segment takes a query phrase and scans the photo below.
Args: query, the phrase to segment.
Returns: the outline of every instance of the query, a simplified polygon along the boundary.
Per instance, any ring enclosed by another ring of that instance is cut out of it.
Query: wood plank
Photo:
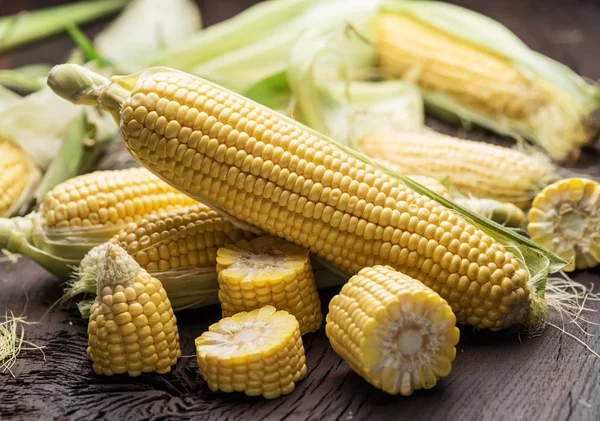
[[[7,309],[25,313],[30,320],[43,320],[29,329],[26,338],[46,347],[46,361],[35,351],[24,352],[14,370],[16,378],[0,374],[0,419],[200,419],[239,420],[245,419],[290,420],[323,419],[366,420],[403,419],[444,420],[450,419],[507,420],[542,419],[547,420],[598,419],[600,386],[599,361],[579,344],[550,327],[538,338],[519,337],[513,333],[474,332],[462,327],[458,353],[452,373],[432,390],[419,392],[410,398],[391,397],[371,387],[351,370],[331,349],[323,331],[304,336],[309,374],[291,395],[271,402],[238,395],[211,393],[198,375],[194,355],[193,340],[220,316],[218,306],[178,313],[183,355],[173,373],[163,376],[149,374],[133,379],[122,377],[105,378],[94,375],[86,355],[86,323],[80,319],[74,306],[47,311],[60,295],[59,281],[23,257],[17,265],[5,262],[0,265],[0,313]],[[591,0],[560,1],[506,0],[501,2],[462,0],[456,2],[498,19],[515,31],[531,46],[565,63],[591,78],[600,78],[600,57],[597,53],[597,42],[600,38],[600,4]],[[0,58],[0,66],[36,62],[40,57],[49,62],[59,62],[72,42],[63,36]],[[213,2],[202,1],[205,22],[213,24],[254,2],[250,0]],[[588,148],[573,170],[600,177],[599,155],[595,148]],[[134,164],[120,145],[116,143],[101,166],[105,168],[123,168]],[[599,327],[588,328],[593,337],[587,338],[571,324],[567,329],[588,342],[593,349],[600,350]],[[585,283],[600,283],[600,270],[577,274],[575,278]],[[508,143],[483,130],[475,130],[468,135],[481,140]],[[429,118],[429,124],[440,130],[460,135],[466,133]],[[327,303],[336,289],[321,292],[322,303]],[[85,26],[90,34],[100,29],[101,25]],[[30,6],[41,6],[49,2],[29,1]],[[599,314],[590,314],[591,321],[600,322]],[[560,325],[560,319],[555,314],[551,320]]]

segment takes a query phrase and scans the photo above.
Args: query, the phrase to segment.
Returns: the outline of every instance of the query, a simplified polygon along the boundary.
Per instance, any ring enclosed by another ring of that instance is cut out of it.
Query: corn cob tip
[[[108,79],[82,66],[76,64],[68,63],[54,66],[49,73],[47,81],[48,86],[58,95],[74,103],[79,104],[96,105],[96,101],[98,96],[98,89],[108,84]]]
[[[97,275],[98,295],[101,295],[101,291],[106,287],[113,287],[117,285],[129,286],[133,283],[137,275],[141,269],[140,265],[120,246],[108,242],[98,247],[100,248],[96,251],[100,260],[97,270]]]

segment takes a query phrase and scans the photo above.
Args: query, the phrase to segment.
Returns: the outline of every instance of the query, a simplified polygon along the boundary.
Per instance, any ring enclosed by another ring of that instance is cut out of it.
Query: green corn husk
[[[33,64],[14,69],[8,69],[0,70],[0,85],[12,89],[24,92],[32,92],[40,90],[46,86],[46,78],[52,66],[45,64]]]
[[[80,24],[96,19],[119,10],[127,4],[128,0],[96,0],[94,1],[87,1],[28,12],[24,12],[14,15],[0,18],[0,53],[5,52],[11,49],[65,30],[68,25],[73,23]]]
[[[373,72],[371,65],[375,57],[375,51],[371,44],[364,38],[369,28],[364,26],[335,26],[330,30],[308,31],[292,47],[289,52],[288,79],[294,100],[293,117],[314,129],[333,138],[342,143],[353,146],[366,135],[375,130],[388,129],[398,131],[420,128],[424,123],[424,115],[423,102],[418,89],[409,82],[388,80],[372,81],[365,77]]]
[[[566,66],[530,49],[513,33],[499,22],[475,12],[453,5],[441,2],[421,0],[417,1],[406,0],[383,1],[379,13],[401,14],[407,16],[483,50],[506,59],[527,79],[540,81],[551,91],[552,101],[534,114],[522,119],[509,118],[503,115],[488,115],[459,102],[450,97],[447,92],[422,90],[428,109],[444,118],[458,119],[466,124],[473,123],[503,134],[527,139],[541,146],[552,159],[561,160],[577,155],[581,145],[587,141],[593,132],[586,127],[591,113],[600,106],[600,91],[597,86],[590,84]],[[416,65],[415,72],[420,71]]]

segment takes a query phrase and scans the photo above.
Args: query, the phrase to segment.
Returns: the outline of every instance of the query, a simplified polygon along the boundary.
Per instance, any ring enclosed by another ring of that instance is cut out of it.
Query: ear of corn
[[[108,240],[127,224],[141,219],[154,212],[197,203],[196,201],[177,191],[142,167],[128,170],[112,171],[101,171],[73,178],[57,186],[45,195],[37,211],[22,218],[0,219],[0,247],[14,253],[19,253],[30,257],[54,274],[60,276],[66,276],[91,248]]]
[[[506,28],[489,18],[459,7],[439,2],[422,1],[414,2],[384,2],[377,23],[378,35],[377,44],[380,66],[391,76],[414,80],[421,87],[426,103],[433,109],[458,116],[461,120],[478,124],[499,132],[517,137],[525,137],[542,146],[553,159],[561,160],[577,154],[580,146],[588,141],[592,133],[586,126],[589,115],[599,105],[598,89],[588,84],[567,67],[531,50]]]
[[[528,230],[532,239],[558,254],[570,263],[564,270],[568,271],[596,267],[600,261],[600,185],[592,180],[581,178],[572,178],[559,181],[545,188],[534,200],[533,206],[528,215]]]
[[[295,387],[295,383],[306,376],[305,356],[298,322],[295,317],[284,311],[277,311],[273,306],[266,306],[249,312],[242,312],[226,318],[213,325],[195,341],[198,365],[202,376],[212,391],[242,392],[250,396],[262,396],[267,399],[272,399],[291,393]]]
[[[160,281],[152,277],[144,270],[120,247],[106,243],[105,248],[104,259],[98,271],[98,287],[96,300],[92,306],[88,329],[89,339],[88,354],[93,363],[94,373],[109,375],[126,373],[131,376],[137,376],[144,372],[168,373],[181,355],[177,322],[165,290]]]
[[[418,281],[385,266],[376,266],[371,268],[364,268],[344,285],[340,293],[331,300],[327,317],[326,333],[334,350],[347,361],[351,368],[373,385],[391,394],[411,395],[414,390],[433,387],[439,378],[447,376],[451,369],[451,363],[455,358],[459,332],[456,326],[456,318],[447,302],[432,290]]]
[[[40,177],[40,170],[27,154],[10,140],[0,137],[0,216],[5,217],[11,216],[18,212],[26,204],[27,200],[30,196],[32,190]]]
[[[528,208],[537,193],[546,185],[556,178],[555,168],[543,158],[500,146],[456,138],[432,131],[394,132],[385,130],[381,132],[376,132],[364,138],[359,145],[358,149],[376,160],[383,160],[402,173],[419,175],[442,179],[447,178],[450,185],[466,195],[512,203],[522,208]]]
[[[449,302],[459,321],[483,328],[498,329],[519,324],[538,325],[544,321],[546,308],[541,292],[547,272],[561,267],[563,261],[532,242],[436,195],[408,178],[373,163],[363,156],[289,119],[207,81],[169,69],[151,69],[137,75],[113,79],[111,83],[90,88],[94,78],[83,79],[89,70],[76,66],[65,65],[54,68],[48,82],[57,93],[78,102],[96,101],[120,117],[122,138],[132,154],[139,162],[192,197],[200,198],[212,207],[270,234],[302,246],[348,272],[355,273],[364,267],[385,264],[425,283]],[[509,244],[517,256],[489,235]],[[468,222],[452,209],[476,222],[477,226]],[[87,92],[90,96],[82,98],[81,92]]]
[[[259,237],[248,241],[244,239],[233,246],[220,248],[216,259],[219,284],[219,298],[223,312],[223,317],[227,317],[243,311],[250,311],[268,305],[273,306],[279,310],[285,310],[297,318],[300,325],[300,331],[302,335],[319,329],[322,319],[319,296],[316,287],[308,250],[293,244],[286,243],[272,237]]]

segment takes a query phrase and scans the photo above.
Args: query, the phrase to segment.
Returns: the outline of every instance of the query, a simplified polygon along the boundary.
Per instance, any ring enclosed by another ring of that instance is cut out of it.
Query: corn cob
[[[18,212],[22,206],[26,204],[30,192],[35,184],[39,179],[41,174],[37,166],[29,156],[20,148],[10,140],[0,135],[0,216],[5,217],[11,216]]]
[[[212,391],[242,392],[250,396],[262,396],[267,399],[272,399],[291,393],[295,387],[295,383],[306,376],[305,356],[298,322],[295,317],[284,311],[277,311],[273,306],[267,306],[248,312],[243,312],[224,319],[210,326],[208,330],[195,340],[198,364],[202,376]]]
[[[600,185],[594,181],[582,178],[572,178],[559,181],[545,188],[534,200],[533,206],[528,215],[528,231],[533,240],[553,251],[571,263],[564,270],[586,269],[597,266],[600,261]]]
[[[110,239],[128,223],[138,221],[152,213],[197,203],[196,201],[177,191],[142,167],[119,171],[100,171],[73,178],[58,185],[45,195],[37,210],[22,218],[0,219],[0,247],[14,253],[19,253],[30,257],[55,275],[62,276],[68,275],[90,249]]]
[[[495,145],[456,138],[432,131],[397,133],[386,131],[382,133],[375,133],[363,139],[358,147],[360,151],[377,160],[384,160],[403,174],[412,174],[432,177],[438,179],[448,178],[450,184],[463,194],[478,197],[513,203],[523,209],[529,207],[534,197],[546,185],[557,178],[553,166],[541,157],[532,156],[515,150]]]
[[[272,237],[259,237],[249,241],[244,239],[233,246],[220,248],[216,259],[219,285],[219,300],[221,304],[223,317],[228,317],[243,311],[249,311],[268,305],[288,312],[298,319],[301,335],[318,330],[322,321],[320,302],[310,261],[308,250],[289,243],[286,243]]]
[[[235,243],[240,240],[253,238],[253,234],[237,228],[228,220],[205,205],[198,203],[194,205],[152,214],[134,223],[130,223],[109,241],[113,244],[120,245],[141,267],[162,282],[169,296],[175,310],[218,303],[217,293],[218,289],[215,270],[217,251],[220,247]],[[68,300],[82,293],[95,294],[97,272],[103,257],[101,252],[105,246],[101,245],[91,250],[82,260],[73,279],[65,290],[64,299]]]
[[[519,324],[537,325],[545,319],[546,305],[537,286],[529,286],[530,272],[504,246],[454,212],[414,190],[423,188],[400,174],[373,167],[369,160],[289,119],[207,81],[174,70],[157,68],[133,76],[104,80],[84,68],[72,64],[54,67],[48,83],[59,95],[78,103],[98,103],[120,121],[123,141],[136,160],[184,192],[249,225],[302,246],[349,273],[355,273],[364,267],[385,264],[423,282],[448,301],[459,322],[495,330]],[[540,253],[546,251],[520,237],[469,213],[491,234]],[[438,200],[452,207],[457,206],[438,195]],[[560,264],[553,255],[547,254],[554,263]]]
[[[503,45],[500,51],[487,50],[486,41],[480,42],[460,37],[447,28],[452,26],[438,27],[429,20],[430,16],[447,12],[455,17],[454,27],[461,28],[459,13],[464,13],[464,27],[468,29],[468,22],[489,25],[491,39],[496,35],[500,44],[498,23],[456,7],[443,5],[437,6],[435,1],[421,4],[390,4],[377,18],[377,48],[380,65],[384,72],[394,77],[411,79],[422,89],[426,103],[436,107],[505,134],[527,138],[541,145],[553,159],[561,160],[577,154],[580,147],[590,139],[592,132],[585,126],[588,115],[596,106],[585,103],[597,101],[591,87],[585,87],[585,82],[567,68],[559,69],[561,65],[531,51],[506,29],[502,27],[503,37],[510,38],[513,46]],[[583,90],[586,94],[572,94],[577,90]],[[510,58],[512,50],[521,52]],[[566,83],[572,83],[574,87],[570,90]],[[442,22],[444,17],[436,16]],[[540,67],[547,72],[539,71]]]
[[[181,355],[177,322],[167,295],[160,281],[152,277],[144,270],[121,247],[107,243],[105,247],[104,260],[99,268],[97,297],[91,309],[91,315],[88,327],[89,343],[87,352],[93,363],[94,373],[109,375],[126,373],[131,376],[137,376],[144,372],[168,373]]]
[[[398,272],[387,266],[376,266],[371,268],[364,268],[344,285],[340,293],[331,300],[327,317],[326,333],[334,350],[362,377],[374,386],[391,394],[411,395],[414,390],[433,387],[439,378],[447,376],[451,369],[451,363],[455,358],[459,332],[456,326],[456,319],[449,305],[435,292],[420,282]]]

